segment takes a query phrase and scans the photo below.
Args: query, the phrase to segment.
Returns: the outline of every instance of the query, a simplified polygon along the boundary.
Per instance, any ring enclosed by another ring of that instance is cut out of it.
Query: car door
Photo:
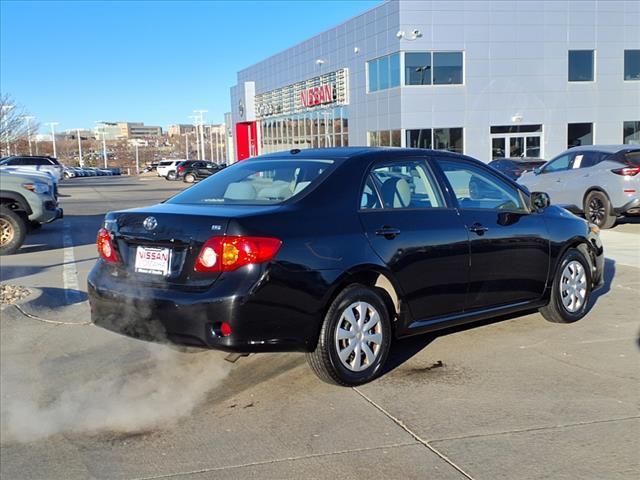
[[[376,254],[384,261],[402,290],[414,320],[423,320],[463,311],[466,296],[469,270],[468,234],[454,207],[447,205],[430,168],[424,159],[410,158],[391,162],[380,162],[372,166],[363,189],[359,216],[368,240]]]
[[[530,191],[542,191],[548,193],[552,203],[560,205],[571,205],[573,199],[568,190],[571,186],[571,179],[573,176],[571,169],[574,156],[574,152],[565,152],[548,163],[533,177],[526,184]]]
[[[549,243],[546,225],[541,214],[530,211],[525,200],[525,194],[516,187],[493,172],[490,168],[468,160],[449,156],[438,158],[436,163],[446,184],[446,191],[457,205],[464,224],[470,235],[470,280],[465,310],[474,310],[538,299],[543,294],[549,269]]]

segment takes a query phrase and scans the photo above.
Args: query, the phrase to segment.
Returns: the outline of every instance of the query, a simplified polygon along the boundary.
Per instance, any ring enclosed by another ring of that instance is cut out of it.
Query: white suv
[[[25,170],[40,172],[46,172],[50,174],[54,177],[56,182],[60,180],[63,174],[64,167],[54,157],[40,156],[12,156],[3,159],[0,161],[0,165],[8,167],[18,168],[21,170]]]
[[[158,163],[157,170],[157,175],[163,177],[167,178],[170,172],[174,172],[174,176],[177,168],[177,164],[181,163],[184,160],[163,160]],[[175,180],[175,175],[174,178]]]
[[[542,191],[548,193],[552,203],[562,206],[575,213],[584,214],[587,219],[601,228],[611,228],[615,223],[617,216],[625,216],[640,215],[640,146],[630,145],[594,145],[574,147],[564,152],[534,171],[525,173],[517,181],[532,191]]]

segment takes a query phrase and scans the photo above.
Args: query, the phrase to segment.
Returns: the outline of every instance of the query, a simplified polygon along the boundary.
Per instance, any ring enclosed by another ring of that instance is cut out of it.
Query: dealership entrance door
[[[491,149],[492,147],[491,159],[528,157],[529,158],[542,158],[542,152],[543,138],[542,125],[512,125],[508,126],[491,126]]]
[[[258,155],[257,140],[257,134],[256,121],[252,122],[240,122],[236,124],[237,161]]]

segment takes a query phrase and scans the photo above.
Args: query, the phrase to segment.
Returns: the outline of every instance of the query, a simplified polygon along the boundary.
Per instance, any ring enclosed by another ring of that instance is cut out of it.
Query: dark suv
[[[176,179],[181,179],[185,182],[189,183],[193,183],[198,180],[208,177],[222,169],[221,167],[215,163],[201,160],[187,160],[178,164],[176,174]]]

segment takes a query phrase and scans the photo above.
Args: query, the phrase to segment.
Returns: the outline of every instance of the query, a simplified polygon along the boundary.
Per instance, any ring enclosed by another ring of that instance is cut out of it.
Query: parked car
[[[221,170],[221,169],[216,163],[199,160],[188,160],[182,162],[177,166],[176,175],[176,179],[181,179],[187,183],[193,183],[198,180],[206,178]]]
[[[64,167],[60,164],[56,158],[45,156],[11,156],[3,159],[0,163],[0,165],[6,166],[17,167],[24,169],[39,171],[45,171],[51,173],[56,179],[58,181],[62,178]]]
[[[157,176],[164,177],[170,180],[174,180],[176,175],[177,165],[185,160],[164,160],[160,161],[157,167]],[[169,177],[171,173],[171,179]]]
[[[491,161],[488,165],[504,174],[513,180],[517,180],[524,172],[532,171],[536,168],[540,167],[545,164],[545,159],[524,157],[517,158],[502,158]]]
[[[158,205],[108,213],[97,239],[99,259],[87,279],[92,318],[96,325],[137,338],[238,352],[303,351],[313,371],[324,381],[344,385],[359,385],[380,375],[392,340],[486,318],[538,309],[548,321],[571,323],[587,314],[593,289],[601,285],[604,259],[597,227],[549,203],[547,194],[528,191],[479,161],[451,152],[411,149],[337,148],[285,152],[252,158],[233,165]],[[474,195],[469,184],[479,180],[491,186],[492,195]]]
[[[577,214],[584,214],[589,221],[604,229],[613,227],[618,216],[633,216],[640,215],[640,146],[626,145],[594,145],[575,147],[563,152],[540,168],[521,176],[519,182],[531,190],[544,191],[548,193],[553,203],[560,205]]]
[[[59,207],[52,182],[47,182],[43,176],[22,174],[14,172],[0,171],[0,255],[8,255],[13,253],[21,247],[28,231],[33,226],[51,222],[63,216],[63,211]]]

